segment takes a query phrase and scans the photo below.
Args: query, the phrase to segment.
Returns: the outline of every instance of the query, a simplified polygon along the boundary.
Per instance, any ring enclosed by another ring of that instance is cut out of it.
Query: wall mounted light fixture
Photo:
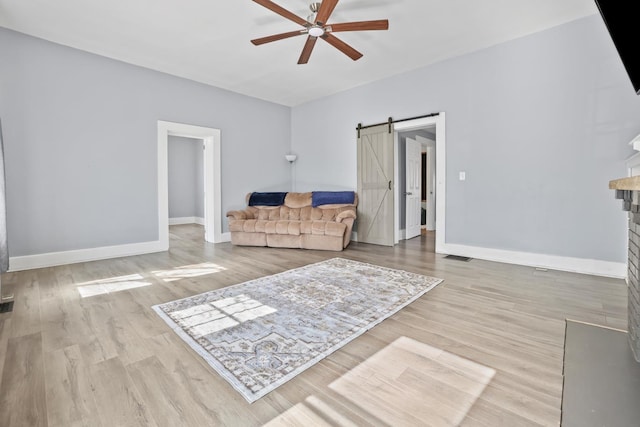
[[[285,154],[285,159],[290,163],[292,163],[296,161],[297,157],[297,155],[293,154],[287,154],[286,156]]]

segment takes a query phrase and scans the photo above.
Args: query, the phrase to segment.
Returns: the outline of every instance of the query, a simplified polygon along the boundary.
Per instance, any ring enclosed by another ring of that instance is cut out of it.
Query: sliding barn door
[[[359,196],[357,226],[358,233],[357,238],[359,242],[390,246],[394,246],[394,193],[393,189],[394,159],[393,126],[389,130],[389,124],[359,130],[360,132],[357,145],[358,157],[358,192]]]

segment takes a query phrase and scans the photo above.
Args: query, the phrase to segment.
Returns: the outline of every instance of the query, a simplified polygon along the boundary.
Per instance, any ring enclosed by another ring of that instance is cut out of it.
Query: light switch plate
[[[459,180],[461,181],[465,181],[466,179],[466,172],[462,171],[460,171],[459,174]]]

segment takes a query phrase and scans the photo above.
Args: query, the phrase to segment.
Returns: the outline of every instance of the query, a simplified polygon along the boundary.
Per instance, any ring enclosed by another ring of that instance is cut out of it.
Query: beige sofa
[[[353,204],[326,204],[312,207],[312,192],[302,193],[288,192],[284,198],[283,204],[278,206],[248,206],[245,210],[229,211],[227,215],[232,244],[250,246],[264,246],[342,251],[350,242],[353,225],[356,218],[357,194],[353,194]],[[247,198],[248,205],[252,193],[248,193]]]

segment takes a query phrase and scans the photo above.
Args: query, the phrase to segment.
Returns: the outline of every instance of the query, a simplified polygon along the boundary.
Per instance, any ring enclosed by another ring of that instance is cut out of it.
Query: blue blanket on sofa
[[[321,205],[332,204],[353,204],[355,199],[355,195],[353,191],[313,191],[312,194],[312,206],[317,207]]]
[[[250,197],[249,202],[249,206],[279,206],[284,204],[284,200],[288,192],[253,192]]]

